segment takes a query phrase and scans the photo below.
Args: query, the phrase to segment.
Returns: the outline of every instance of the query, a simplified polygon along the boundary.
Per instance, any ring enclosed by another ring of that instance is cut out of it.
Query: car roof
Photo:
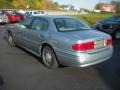
[[[37,16],[30,16],[33,17],[39,17],[52,19],[61,18],[72,18],[74,17],[67,16],[55,15],[41,15]]]
[[[114,15],[109,17],[107,18],[109,18],[113,17],[118,18],[120,17],[120,15]]]
[[[120,17],[120,15],[112,15],[115,16]]]

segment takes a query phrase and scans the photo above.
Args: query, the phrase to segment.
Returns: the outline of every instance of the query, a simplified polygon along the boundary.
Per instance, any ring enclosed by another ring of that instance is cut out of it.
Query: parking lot
[[[0,86],[0,90],[120,90],[120,41],[118,40],[113,40],[114,52],[114,53],[111,59],[102,63],[96,65],[83,68],[75,67],[69,67],[61,66],[60,68],[56,69],[48,69],[42,64],[41,59],[34,55],[18,47],[11,48],[8,44],[5,35],[5,27],[6,26],[2,25],[0,27],[0,75],[2,83]]]

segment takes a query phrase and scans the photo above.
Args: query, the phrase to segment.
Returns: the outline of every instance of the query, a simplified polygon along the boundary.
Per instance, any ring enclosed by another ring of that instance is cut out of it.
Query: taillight
[[[112,45],[112,38],[108,38],[110,39],[107,39],[107,45]]]
[[[94,42],[84,42],[86,43],[74,44],[72,45],[72,49],[76,51],[83,51],[90,50],[94,49]]]

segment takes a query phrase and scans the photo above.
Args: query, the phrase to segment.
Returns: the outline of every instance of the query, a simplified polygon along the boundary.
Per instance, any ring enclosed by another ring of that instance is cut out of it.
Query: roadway
[[[114,53],[111,59],[102,63],[92,66],[82,68],[76,67],[61,67],[57,69],[48,69],[42,64],[41,59],[30,53],[18,47],[15,47],[13,48],[8,45],[5,35],[5,28],[2,24],[2,26],[0,26],[0,90],[120,90],[120,41],[116,40],[113,41],[114,49]]]

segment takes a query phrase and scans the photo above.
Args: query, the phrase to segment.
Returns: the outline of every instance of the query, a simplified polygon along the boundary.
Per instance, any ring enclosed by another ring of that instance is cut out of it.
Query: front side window
[[[20,23],[22,27],[26,28],[30,28],[31,22],[32,24],[33,17],[30,17],[26,19],[21,21]]]
[[[84,23],[72,18],[58,18],[54,20],[54,22],[56,26],[59,31],[70,31],[79,30],[83,30],[90,29],[89,26],[88,26],[85,24]]]

